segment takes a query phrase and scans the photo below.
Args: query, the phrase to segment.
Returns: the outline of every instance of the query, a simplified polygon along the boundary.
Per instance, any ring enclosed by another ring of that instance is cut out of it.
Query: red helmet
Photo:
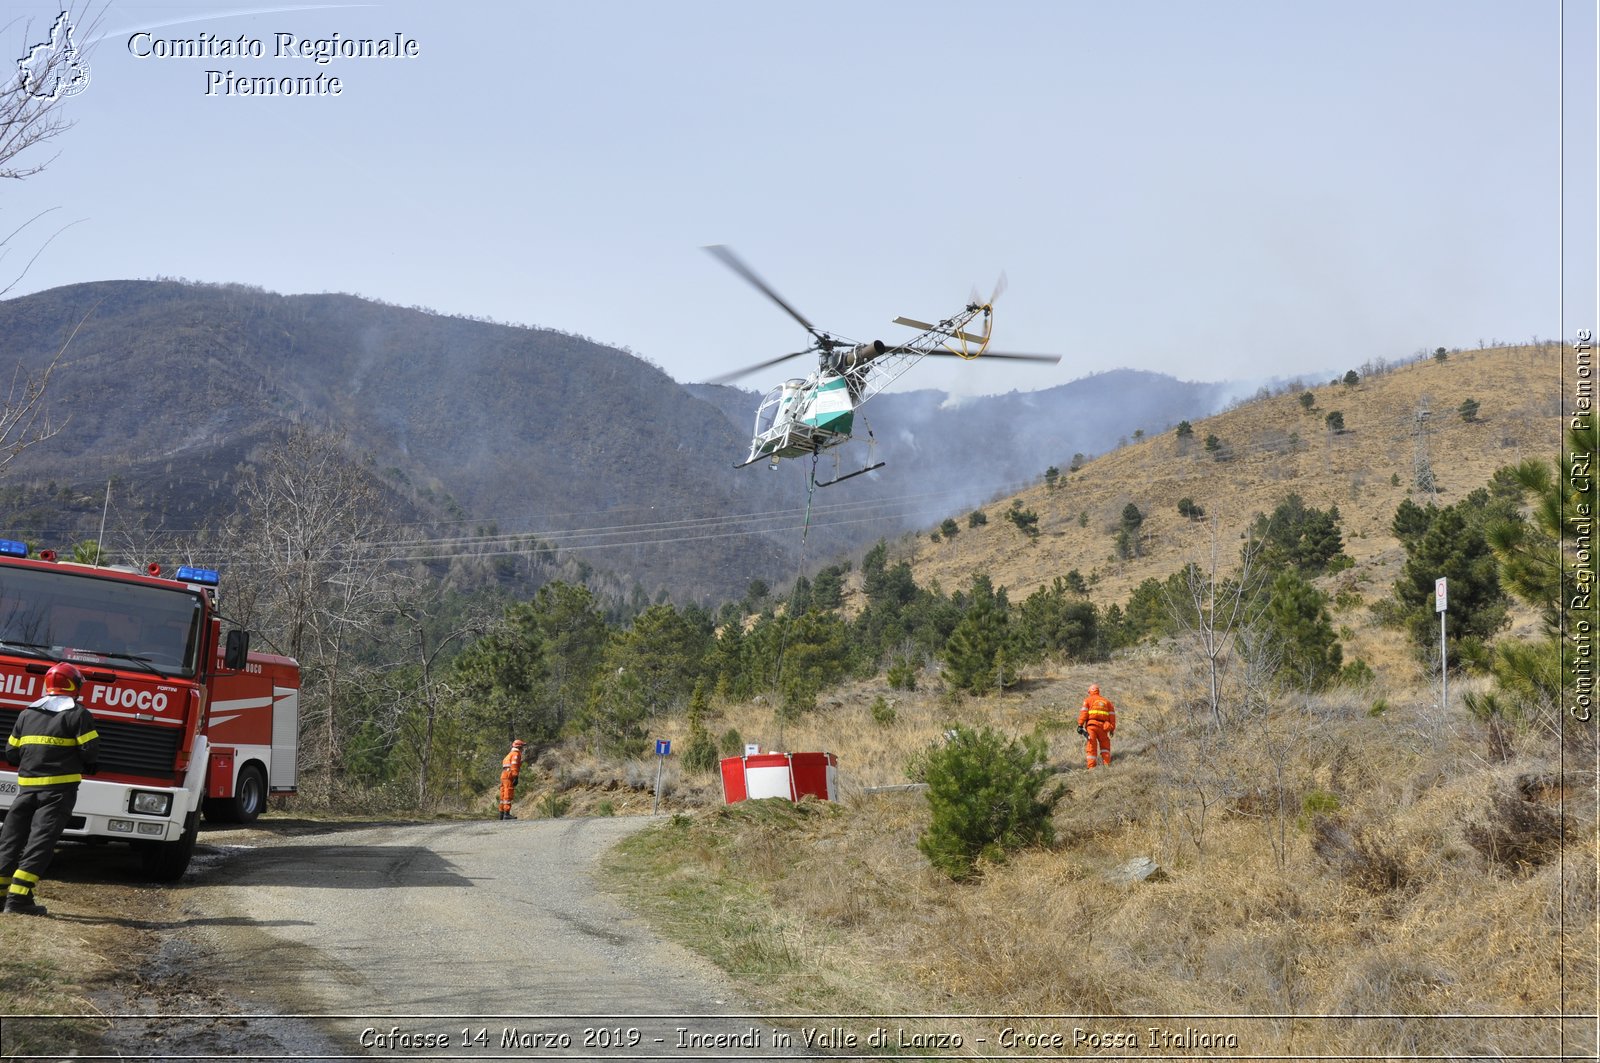
[[[517,748],[521,748],[526,745],[525,741],[521,739],[517,739],[512,742],[513,747]]]
[[[83,688],[84,678],[80,670],[74,665],[68,662],[59,662],[50,668],[45,675],[44,688],[46,694],[53,694],[75,695]]]

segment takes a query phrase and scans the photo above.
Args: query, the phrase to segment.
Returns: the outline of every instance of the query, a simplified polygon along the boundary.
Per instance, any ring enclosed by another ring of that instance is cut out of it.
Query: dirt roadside
[[[193,869],[175,888],[137,885],[131,858],[114,848],[64,848],[45,891],[55,910],[52,919],[7,922],[4,931],[58,942],[58,964],[81,986],[100,1032],[98,1044],[63,1029],[56,1047],[7,1016],[5,1051],[88,1051],[134,1058],[277,1058],[402,1053],[417,1059],[448,1048],[454,1058],[522,1052],[668,1060],[709,1042],[733,1048],[739,1036],[758,1058],[769,1029],[746,1015],[762,1002],[740,1001],[722,975],[698,957],[664,941],[595,887],[590,873],[602,852],[649,821],[644,817],[562,820],[328,824],[268,817],[256,829],[204,831]]]

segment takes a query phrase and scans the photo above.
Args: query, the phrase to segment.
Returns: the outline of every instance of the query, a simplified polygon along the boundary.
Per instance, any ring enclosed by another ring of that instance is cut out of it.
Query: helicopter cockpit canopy
[[[803,390],[807,382],[804,378],[791,378],[770,391],[763,400],[757,412],[755,427],[755,433],[759,438],[771,431],[778,422],[791,400]]]

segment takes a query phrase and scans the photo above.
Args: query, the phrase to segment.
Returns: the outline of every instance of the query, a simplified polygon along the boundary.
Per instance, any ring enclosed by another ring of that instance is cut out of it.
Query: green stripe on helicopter
[[[801,420],[804,425],[835,433],[847,434],[851,431],[853,423],[853,405],[846,381],[843,377],[836,377],[819,384]]]

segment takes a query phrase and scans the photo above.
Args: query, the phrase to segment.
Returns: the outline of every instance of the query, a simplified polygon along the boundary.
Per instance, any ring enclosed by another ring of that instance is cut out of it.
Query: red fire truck
[[[183,566],[167,579],[154,564],[145,572],[61,562],[48,550],[31,559],[26,543],[0,539],[0,736],[9,735],[21,709],[43,695],[43,675],[57,660],[75,663],[87,680],[79,697],[95,716],[101,742],[100,771],[82,782],[66,838],[124,840],[139,849],[146,874],[158,881],[177,880],[189,866],[202,811],[209,820],[250,822],[263,810],[269,795],[295,792],[298,724],[299,667],[291,658],[249,652],[249,633],[232,629],[224,639],[216,599],[216,571]],[[0,816],[18,794],[15,772],[0,770]]]

